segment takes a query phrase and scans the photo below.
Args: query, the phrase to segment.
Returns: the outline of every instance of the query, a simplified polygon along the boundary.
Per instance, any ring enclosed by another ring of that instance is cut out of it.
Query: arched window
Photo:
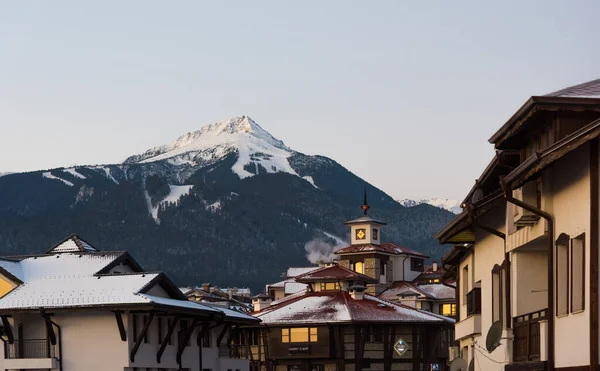
[[[359,273],[364,274],[364,263],[362,262],[356,262],[354,266],[355,266],[355,272]]]

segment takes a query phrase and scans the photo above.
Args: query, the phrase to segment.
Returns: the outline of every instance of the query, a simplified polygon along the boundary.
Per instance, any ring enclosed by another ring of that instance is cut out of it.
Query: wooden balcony
[[[45,369],[54,370],[58,368],[58,361],[56,357],[56,346],[51,344],[50,340],[46,339],[27,339],[23,340],[16,340],[11,344],[7,342],[4,345],[4,366],[8,369]]]
[[[513,347],[513,362],[529,362],[542,360],[542,344],[545,344],[545,338],[546,334],[541,332],[541,323],[547,319],[547,309],[542,310],[526,314],[513,318],[513,332],[514,336]]]
[[[467,316],[470,316],[476,314],[481,314],[481,289],[479,288],[473,288],[467,295]]]

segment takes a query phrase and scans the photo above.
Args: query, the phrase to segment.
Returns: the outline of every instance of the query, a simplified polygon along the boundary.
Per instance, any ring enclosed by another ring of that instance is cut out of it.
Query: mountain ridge
[[[372,216],[388,221],[381,239],[417,249],[438,259],[444,251],[431,236],[453,217],[450,212],[427,205],[407,209],[387,194],[349,171],[333,159],[317,155],[306,155],[288,148],[246,115],[213,124],[212,128],[186,134],[169,144],[152,148],[119,164],[66,167],[0,176],[0,247],[4,255],[40,252],[74,231],[99,248],[128,250],[140,258],[140,262],[152,269],[164,268],[180,284],[195,284],[208,281],[221,285],[245,285],[255,288],[276,279],[288,266],[307,264],[305,245],[316,239],[336,244],[334,236],[348,240],[344,223],[361,213],[362,192],[366,183]]]

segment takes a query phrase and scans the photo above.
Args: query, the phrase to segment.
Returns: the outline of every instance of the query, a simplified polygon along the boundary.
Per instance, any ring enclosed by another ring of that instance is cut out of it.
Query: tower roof
[[[336,264],[331,266],[320,268],[301,275],[296,277],[295,280],[302,283],[315,282],[329,280],[342,280],[346,281],[351,280],[362,281],[370,283],[374,283],[378,281],[373,278],[342,267]]]
[[[379,221],[368,216],[364,216],[362,217],[348,221],[343,224],[348,225],[367,223],[381,225],[386,225],[387,223],[380,221]]]

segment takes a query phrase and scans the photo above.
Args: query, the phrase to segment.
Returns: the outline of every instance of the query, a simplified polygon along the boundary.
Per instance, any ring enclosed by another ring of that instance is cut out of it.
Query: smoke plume
[[[306,256],[309,261],[314,264],[324,263],[328,263],[333,261],[336,256],[333,252],[341,248],[345,245],[339,241],[335,240],[335,243],[330,243],[334,239],[315,238],[304,245],[307,254]]]

